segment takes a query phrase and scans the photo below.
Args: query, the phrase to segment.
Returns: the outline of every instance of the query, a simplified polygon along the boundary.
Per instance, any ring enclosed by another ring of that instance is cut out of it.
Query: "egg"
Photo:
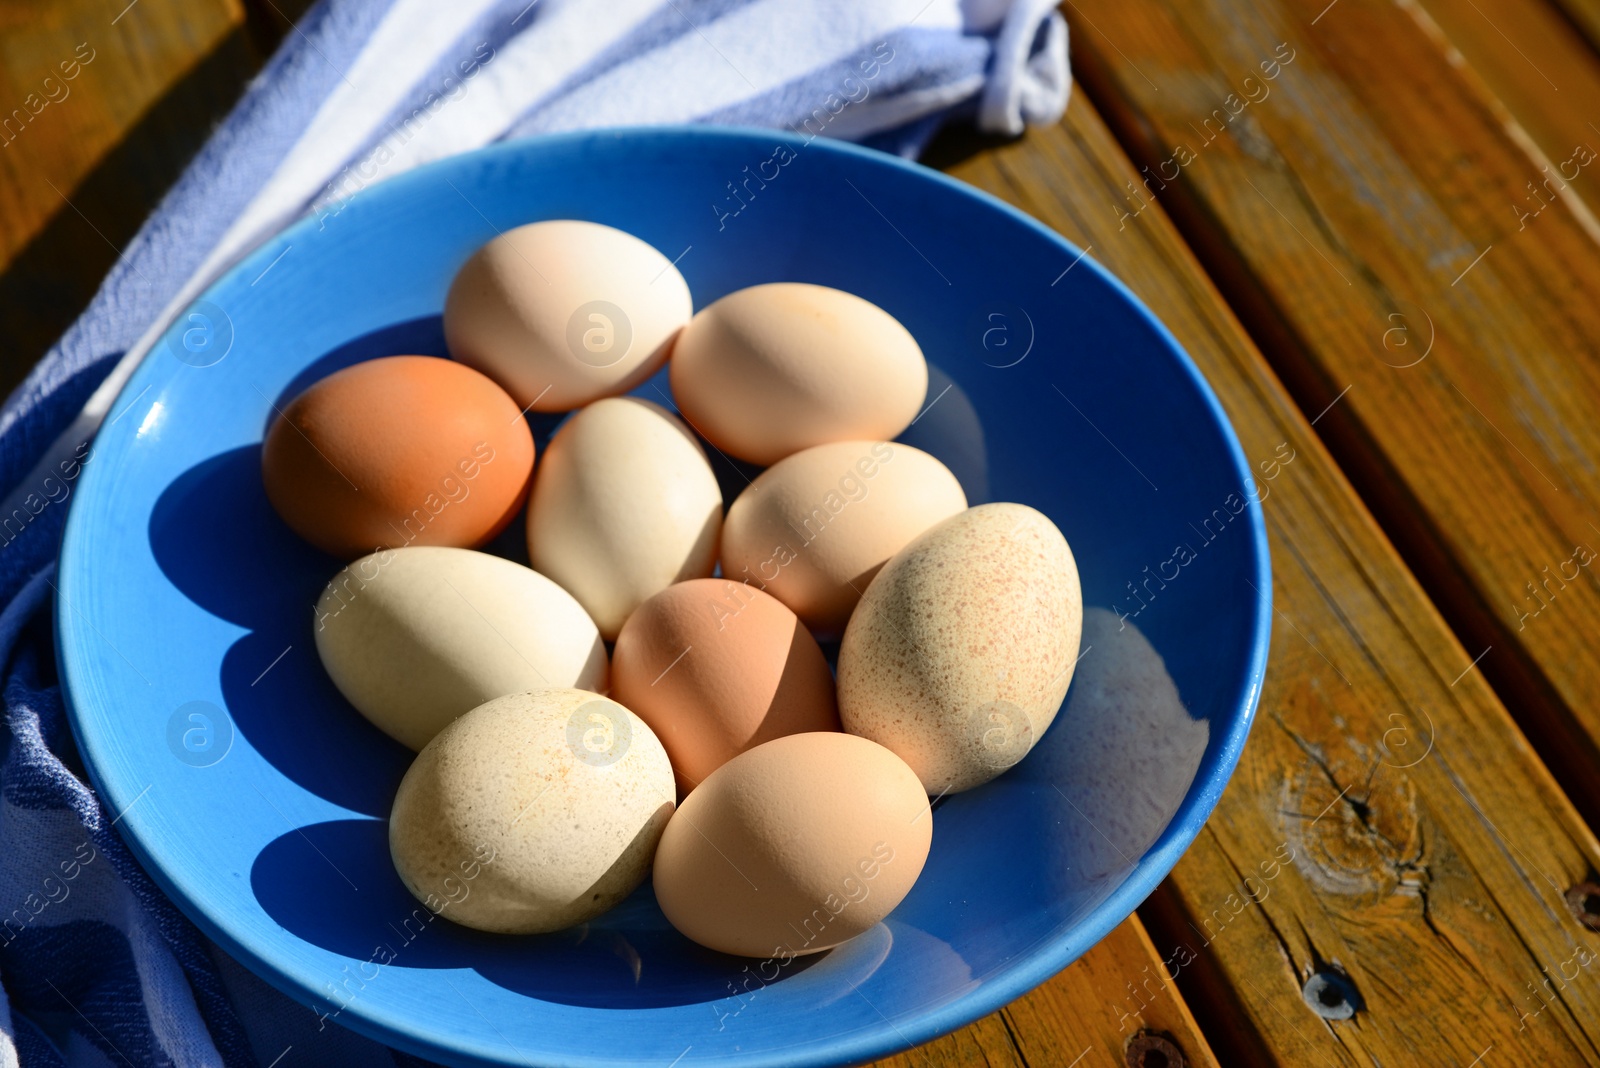
[[[446,299],[443,318],[446,341],[452,356],[501,383],[522,410],[565,411],[609,395],[624,393],[653,374],[667,357],[674,337],[691,316],[692,302],[687,284],[672,262],[649,244],[623,231],[584,220],[553,220],[516,227],[491,240],[471,256],[453,279]]]
[[[677,583],[652,596],[630,615],[617,638],[612,661],[612,694],[652,727],[671,759],[681,791],[685,794],[717,768],[741,752],[775,738],[796,733],[839,730],[832,673],[816,641],[791,611],[772,597],[747,584],[708,578]]]
[[[670,367],[672,392],[685,419],[717,448],[739,459],[766,466],[807,447],[836,441],[893,439],[915,419],[927,391],[928,369],[917,341],[894,317],[860,297],[823,286],[800,283],[773,283],[745,288],[723,297],[700,311],[679,337]]]
[[[703,450],[682,423],[657,405],[630,397],[600,400],[573,415],[553,436],[534,482],[526,524],[531,565],[566,588],[588,612],[608,640],[615,638],[629,614],[644,600],[675,582],[712,574],[722,518],[722,495]]]
[[[908,763],[931,795],[962,791],[990,780],[1025,756],[1053,721],[1068,688],[1078,656],[1083,612],[1078,572],[1068,543],[1052,522],[1036,510],[1020,504],[996,503],[973,507],[927,530],[890,559],[867,589],[845,631],[838,659],[838,697],[844,729],[885,745]]]
[[[724,522],[721,556],[724,576],[756,584],[789,607],[809,626],[828,637],[840,633],[860,597],[882,565],[913,538],[935,524],[966,509],[967,500],[957,479],[937,459],[911,446],[889,442],[856,441],[814,446],[789,456],[761,473],[734,501]]]
[[[262,451],[262,474],[267,496],[282,519],[302,537],[331,554],[348,560],[379,549],[411,545],[477,547],[501,531],[521,509],[534,461],[533,437],[512,398],[482,374],[448,359],[405,355],[369,360],[335,372],[310,386],[280,411],[267,432]]]
[[[383,731],[412,749],[420,749],[453,720],[480,704],[509,693],[550,686],[602,690],[607,685],[608,663],[598,629],[579,604],[553,581],[510,560],[465,549],[420,546],[379,552],[356,561],[333,577],[316,604],[314,629],[317,652],[333,683],[358,711]]]
[[[506,695],[476,707],[450,725],[423,749],[403,778],[395,799],[389,826],[391,854],[404,885],[433,912],[478,930],[520,934],[549,932],[589,920],[623,901],[648,875],[657,843],[674,810],[673,780],[667,756],[650,729],[623,706],[589,691],[558,688]]]
[[[779,962],[830,948],[877,925],[909,892],[926,862],[932,835],[930,804],[916,775],[894,754],[867,739],[839,733],[806,733],[768,741],[728,761],[688,795],[663,834],[653,865],[654,890],[662,911],[677,930],[706,948],[744,956],[772,958]]]

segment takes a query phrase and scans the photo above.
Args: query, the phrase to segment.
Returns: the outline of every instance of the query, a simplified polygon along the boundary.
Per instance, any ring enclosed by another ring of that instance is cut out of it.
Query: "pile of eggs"
[[[695,943],[737,955],[789,957],[826,949],[875,925],[910,892],[931,847],[933,799],[982,784],[1023,758],[1057,714],[1077,661],[1083,605],[1069,544],[1047,517],[1021,503],[969,506],[958,480],[933,456],[893,440],[917,417],[929,370],[915,338],[892,316],[857,296],[816,285],[778,282],[735,291],[694,314],[686,280],[656,249],[626,233],[590,222],[546,221],[508,231],[479,249],[454,277],[444,310],[449,359],[404,354],[358,363],[316,382],[281,410],[262,448],[265,489],[278,514],[307,541],[348,561],[315,605],[315,645],[331,680],[361,715],[417,753],[394,798],[389,843],[401,880],[434,912],[478,930],[535,934],[585,922],[624,900],[649,874],[666,918]],[[724,455],[765,467],[726,509],[703,442]],[[530,567],[479,550],[524,511]],[[675,413],[628,395],[669,362]],[[527,412],[570,412],[536,462]],[[835,677],[817,640],[840,640]]]

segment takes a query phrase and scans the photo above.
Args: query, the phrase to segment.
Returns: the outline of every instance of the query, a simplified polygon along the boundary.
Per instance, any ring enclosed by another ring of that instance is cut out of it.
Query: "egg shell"
[[[413,547],[379,552],[352,563],[331,580],[316,604],[315,639],[320,659],[339,691],[373,724],[411,749],[420,749],[450,722],[483,702],[510,693],[555,685],[602,691],[607,685],[608,663],[598,629],[577,602],[550,579],[516,563],[486,553],[443,547]]]
[[[555,931],[593,918],[624,900],[648,875],[656,846],[674,808],[673,780],[666,753],[647,726],[626,708],[594,693],[573,689],[544,689],[503,696],[474,708],[440,733],[418,756],[399,786],[390,820],[390,852],[405,886],[437,914],[478,930],[518,934]]]
[[[650,377],[667,358],[673,338],[693,313],[688,286],[674,265],[650,244],[615,228],[580,220],[553,220],[516,227],[491,240],[470,257],[453,280],[446,299],[443,320],[447,345],[453,357],[488,374],[512,395],[520,408],[546,412],[569,410],[606,396],[623,393]]]
[[[725,763],[686,798],[661,838],[652,874],[657,901],[672,925],[692,941],[721,952],[783,960],[828,949],[876,925],[906,896],[925,864],[932,836],[930,805],[915,774],[891,752],[862,738],[835,732],[790,735],[759,745]]]
[[[628,615],[644,600],[673,583],[712,574],[722,518],[722,495],[703,450],[682,423],[657,405],[631,397],[600,400],[573,415],[553,436],[534,481],[527,523],[530,563],[569,591],[590,614],[607,640],[615,638]]]
[[[675,401],[690,424],[723,452],[756,464],[769,465],[804,448],[835,441],[893,439],[916,417],[927,391],[928,369],[920,348],[910,333],[887,312],[851,293],[806,283],[770,283],[735,291],[701,310],[680,335],[669,370]]]
[[[838,660],[838,696],[844,729],[886,745],[910,765],[931,795],[962,791],[992,779],[1026,755],[1054,719],[1069,686],[1079,650],[1083,611],[1078,571],[1066,539],[1047,517],[1023,504],[997,503],[976,506],[929,529],[890,559],[864,594],[844,634]]]
[[[267,496],[283,520],[302,537],[332,555],[350,560],[378,549],[414,545],[477,547],[504,529],[522,507],[534,461],[534,440],[513,399],[483,374],[452,361],[428,356],[395,356],[361,362],[320,379],[289,403],[270,426],[262,450],[262,473]]]
[[[826,637],[841,633],[862,593],[885,562],[924,530],[966,509],[967,500],[957,479],[935,457],[908,445],[886,442],[856,441],[814,446],[787,457],[760,474],[734,501],[724,522],[721,554],[724,576],[757,584],[788,606],[809,626]]]
[[[686,793],[716,769],[741,752],[778,737],[797,733],[840,730],[831,671],[816,641],[788,607],[747,584],[708,578],[677,583],[647,599],[628,619],[617,638],[612,661],[613,695],[647,722],[661,740],[672,761],[681,792]]]

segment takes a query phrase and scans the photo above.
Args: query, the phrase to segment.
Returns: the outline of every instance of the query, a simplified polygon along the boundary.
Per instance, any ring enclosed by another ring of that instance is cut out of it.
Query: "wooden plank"
[[[1080,72],[1144,167],[1157,168],[1180,147],[1193,157],[1158,191],[1308,414],[1338,402],[1317,427],[1405,557],[1567,789],[1592,822],[1600,816],[1600,663],[1592,639],[1600,630],[1600,580],[1585,563],[1600,543],[1600,301],[1600,242],[1584,204],[1568,193],[1521,221],[1512,211],[1541,173],[1507,131],[1499,109],[1421,24],[1387,0],[1342,0],[1330,10],[1312,0],[1212,0],[1176,8],[1081,0]],[[1294,58],[1268,83],[1258,67],[1279,49]],[[1575,181],[1600,183],[1593,162]]]
[[[954,1068],[974,1065],[1009,1066],[1123,1065],[1131,1042],[1149,1035],[1171,1043],[1189,1068],[1215,1068],[1217,1061],[1177,989],[1167,980],[1154,946],[1136,916],[1118,927],[1083,958],[1045,984],[997,1012],[957,1032],[877,1064],[884,1068]]]
[[[98,0],[0,5],[0,318],[7,342],[0,358],[0,394],[9,391],[81,311],[124,245],[236,97],[257,64],[256,54],[242,32],[244,14],[236,0],[141,0],[128,8]]]
[[[1172,1044],[1189,1068],[1205,1068],[1218,1063],[1181,994],[1170,981],[1171,969],[1161,960],[1143,926],[1135,918],[1115,929],[1098,947],[1058,977],[1003,1009],[1011,1036],[1028,1064],[1037,1068],[1072,1065],[1123,1065],[1130,1042],[1154,1036]],[[1133,964],[1142,958],[1147,962],[1136,969]]]
[[[1276,479],[1265,505],[1273,551],[1275,615],[1272,652],[1258,723],[1215,816],[1142,915],[1221,1062],[1232,1064],[1470,1064],[1490,1045],[1506,1063],[1565,1064],[1599,1060],[1600,984],[1567,982],[1548,1006],[1536,997],[1546,974],[1574,968],[1574,949],[1600,945],[1568,912],[1563,893],[1594,870],[1600,848],[1456,641],[1157,204],[1131,215],[1130,192],[1142,179],[1080,92],[1062,125],[959,163],[952,173],[1010,200],[1078,242],[1119,274],[1174,331],[1215,387],[1252,462],[1273,456],[1285,441],[1297,457]],[[1181,75],[1150,48],[1136,52],[1126,24],[1165,19],[1166,5],[1123,5],[1113,30],[1113,5],[1078,1],[1074,34],[1081,42],[1101,27],[1168,96],[1209,96],[1214,84]],[[1307,1005],[1301,989],[1314,974],[1349,977],[1362,1008],[1348,1021],[1324,1020]],[[1293,281],[1329,299],[1330,284],[1302,268]]]
[[[1572,23],[1575,29],[1597,48],[1600,48],[1600,0],[1553,0]]]
[[[1525,0],[1400,0],[1447,58],[1456,61],[1460,78],[1479,81],[1509,140],[1523,148],[1531,160],[1530,179],[1536,187],[1547,174],[1556,178],[1552,189],[1567,185],[1567,210],[1584,209],[1583,221],[1597,237],[1600,231],[1592,216],[1600,209],[1600,176],[1578,175],[1569,183],[1560,177],[1561,167],[1581,145],[1600,153],[1600,54],[1554,3]],[[1327,14],[1323,22],[1344,17],[1337,8]],[[1524,200],[1533,193],[1524,188]]]

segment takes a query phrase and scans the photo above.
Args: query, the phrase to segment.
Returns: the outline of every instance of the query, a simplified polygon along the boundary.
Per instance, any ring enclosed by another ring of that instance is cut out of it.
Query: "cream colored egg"
[[[655,404],[627,397],[601,400],[578,412],[556,432],[536,473],[528,515],[528,547],[533,567],[558,582],[585,608],[608,640],[615,638],[629,614],[647,598],[675,582],[712,574],[722,517],[722,500],[717,481],[700,445],[680,421]]]
[[[581,923],[617,905],[643,881],[674,807],[674,780],[666,753],[650,729],[626,708],[594,693],[573,689],[548,689],[499,697],[470,711],[439,734],[418,756],[400,784],[390,819],[390,848],[397,870],[409,890],[435,913],[479,930],[508,933],[544,933]]]
[[[651,245],[621,230],[582,220],[554,220],[517,227],[494,238],[477,251],[458,272],[447,295],[443,319],[447,344],[453,357],[495,379],[525,410],[564,411],[632,388],[660,367],[678,330],[689,321],[693,306],[686,282],[671,262]]]
[[[918,778],[893,753],[864,739],[836,732],[794,734],[763,743],[724,763],[689,794],[663,836],[654,862],[654,887],[660,908],[678,931],[707,948],[782,962],[832,947],[874,927],[907,895],[923,868],[931,844],[933,818]]]
[[[958,480],[937,459],[911,446],[887,442],[857,441],[814,446],[785,458],[763,472],[735,500],[724,522],[721,557],[725,576],[756,585],[789,607],[812,629],[827,636],[841,633],[860,596],[883,564],[913,538],[935,524],[966,509],[967,501]]]
[[[669,369],[674,396],[685,418],[716,447],[743,460],[767,466],[806,447],[840,440],[892,440],[914,420],[927,393],[928,369],[918,342],[894,317],[864,299],[839,290],[803,283],[770,283],[733,292],[700,311],[680,337]]]
[[[846,629],[838,661],[838,696],[844,729],[879,742],[907,761],[931,795],[964,790],[992,779],[1026,755],[1054,719],[1069,685],[1078,655],[1083,613],[1078,571],[1066,540],[1048,517],[1022,504],[996,503],[977,506],[931,527],[886,563],[862,598]]]
[[[316,604],[314,631],[319,657],[340,692],[365,716],[386,733],[413,749],[420,749],[453,720],[481,703],[509,693],[552,685],[604,690],[608,673],[606,653],[597,628],[577,602],[549,578],[501,557],[459,548],[414,546],[378,552],[355,561],[332,579]]]

